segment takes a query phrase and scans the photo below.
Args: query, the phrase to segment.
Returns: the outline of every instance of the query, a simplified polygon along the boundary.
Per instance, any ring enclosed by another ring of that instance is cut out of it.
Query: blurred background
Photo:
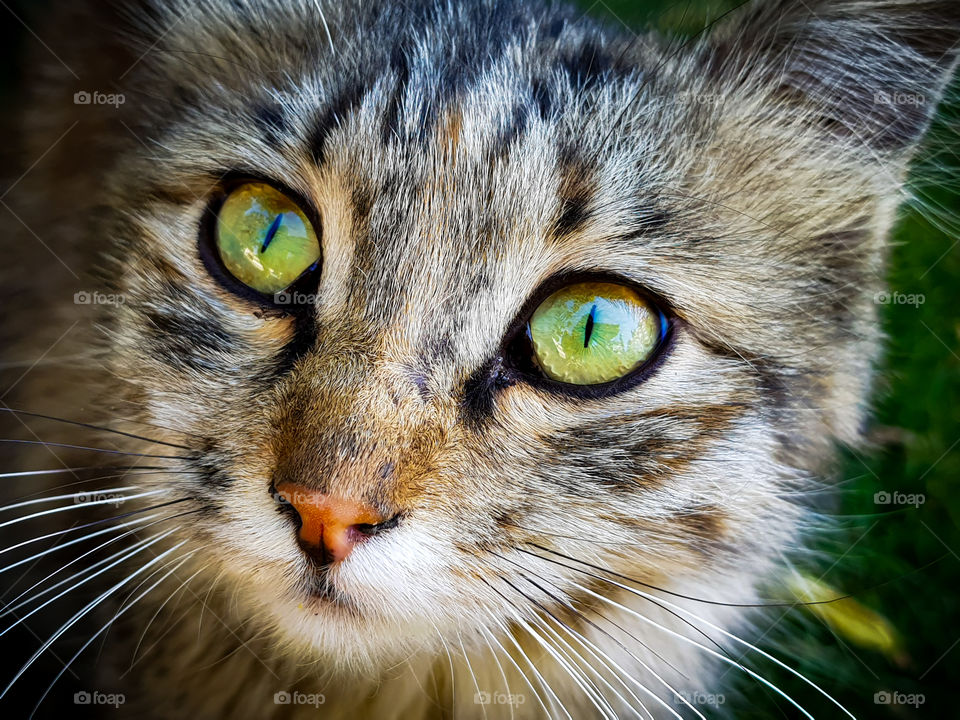
[[[872,448],[868,453],[846,449],[835,479],[835,501],[828,509],[837,519],[835,528],[814,541],[817,552],[796,557],[797,573],[768,592],[787,601],[852,595],[852,599],[826,605],[783,607],[760,615],[752,640],[829,691],[860,718],[960,717],[957,681],[960,658],[960,493],[955,492],[960,469],[960,237],[958,230],[960,160],[956,153],[960,103],[947,101],[913,171],[911,189],[917,199],[903,208],[895,235],[889,271],[890,295],[878,299],[889,340],[875,399],[877,411],[871,430]],[[578,0],[584,12],[636,31],[652,27],[681,38],[696,32],[738,3],[726,1]],[[23,69],[18,58],[46,40],[33,33],[49,0],[0,0],[0,100],[7,116]],[[738,672],[725,675],[721,710],[740,719],[798,717],[798,712],[772,691]],[[750,651],[740,659],[802,702],[817,718],[841,715],[809,686],[771,662],[761,662]],[[715,708],[702,708],[709,717]]]

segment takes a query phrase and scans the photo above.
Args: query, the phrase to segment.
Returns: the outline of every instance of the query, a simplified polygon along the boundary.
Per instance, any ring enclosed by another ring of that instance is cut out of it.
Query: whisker
[[[195,607],[198,601],[198,597],[194,594],[194,603],[188,606],[182,613],[169,623],[165,631],[148,647],[143,652],[140,657],[135,659],[132,663],[118,678],[118,682],[122,681],[134,668],[140,662],[156,647],[162,642],[164,638],[178,626],[187,616],[195,611]],[[187,587],[186,583],[178,588],[176,592]],[[198,573],[208,568],[208,566],[204,566]],[[238,649],[244,647],[239,644]],[[191,576],[188,581],[196,576]]]
[[[145,508],[141,508],[118,515],[93,521],[86,523],[32,538],[13,545],[6,546],[0,549],[0,554],[6,553],[24,546],[30,544],[62,535],[68,533],[94,526],[117,521],[135,515],[165,507],[192,499],[185,497],[150,506]]]
[[[584,638],[578,633],[561,620],[552,612],[536,599],[518,589],[507,579],[501,578],[512,588],[547,616],[562,627],[569,633],[575,633],[581,640],[581,645]],[[621,671],[644,692],[661,705],[670,713],[682,720],[675,710],[669,707],[665,701],[631,676],[618,666]],[[650,713],[643,702],[638,698],[627,688],[630,693],[639,703],[649,717]],[[639,662],[644,668],[650,671],[649,667],[633,654],[627,651],[629,655]],[[671,691],[679,697],[679,694],[654,673],[650,672],[667,686]],[[636,712],[636,710],[620,695],[618,691],[614,690],[618,697],[627,705]],[[544,589],[525,576],[524,579],[537,587],[542,591]],[[586,620],[585,616],[574,609],[570,607],[576,615]],[[626,687],[627,687],[621,678],[617,679]],[[601,680],[606,684],[608,684],[605,679]],[[616,678],[616,673],[613,673]]]
[[[126,471],[119,473],[107,475],[103,475],[58,485],[53,487],[45,488],[36,492],[22,495],[20,499],[27,499],[34,498],[41,495],[46,492],[51,492],[103,480],[109,480],[158,475],[185,475],[202,474],[202,471],[192,471],[175,469],[169,470],[138,472]],[[175,482],[178,480],[170,481],[166,482]]]
[[[73,473],[96,470],[100,471],[109,469],[112,470],[131,470],[135,469],[156,470],[167,470],[168,468],[161,466],[119,466],[98,465],[94,466],[72,467],[38,470],[10,472],[6,473],[0,473],[0,478],[21,477]]]
[[[460,632],[457,633],[459,643],[462,651],[464,660],[467,666],[469,672],[473,680],[478,696],[480,695],[481,691],[477,677],[474,671],[465,647]],[[484,719],[486,720],[487,716],[486,709],[486,704],[481,703],[481,708]]]
[[[524,575],[524,579],[552,599],[568,609],[604,635],[612,640],[625,652],[668,689],[678,699],[700,717],[704,718],[677,690],[668,683],[645,662],[627,649],[622,643],[606,630],[598,625],[583,613],[575,608],[570,602],[555,595],[528,577]],[[663,662],[681,675],[683,674],[633,635],[608,618],[595,611],[597,615],[605,620],[655,655]],[[558,591],[562,591],[556,584],[532,570],[501,556],[525,572],[529,573],[553,585]],[[637,681],[628,674],[628,676],[640,689],[649,694],[659,702],[663,703],[662,699]],[[566,626],[545,607],[533,598],[527,598],[556,621]],[[571,628],[566,628],[588,642],[588,640]],[[673,712],[672,708],[665,706],[668,711]],[[598,652],[603,652],[597,647]]]
[[[531,553],[526,553],[619,588],[659,606],[677,617],[677,612],[682,613],[708,626],[732,640],[745,646],[771,661],[812,687],[846,714],[852,718],[854,717],[843,705],[818,685],[801,673],[772,655],[720,627],[713,624],[689,610],[678,605],[602,576]],[[745,667],[723,650],[724,661],[746,672],[762,683],[782,696],[804,712],[791,698],[757,674]],[[686,641],[702,646],[688,638],[678,635]],[[672,634],[677,634],[655,623],[654,624]],[[717,655],[714,651],[704,647],[710,654]],[[628,609],[631,615],[638,615],[635,611]],[[594,567],[583,561],[576,561],[589,566]],[[592,591],[588,591],[590,595],[597,596]],[[618,575],[612,571],[606,571],[613,575]],[[662,592],[668,592],[658,588],[654,588]],[[654,622],[646,617],[647,622]],[[607,598],[607,602],[613,602]]]
[[[108,556],[84,568],[82,572],[75,574],[41,591],[20,605],[12,606],[27,594],[48,580],[54,577],[85,557],[117,541],[157,524],[199,512],[199,509],[170,515],[126,531],[102,543],[80,555],[38,581],[5,604],[5,609],[0,613],[0,617],[13,612],[20,607],[34,601],[51,592],[58,587],[73,580],[78,576],[107,562],[117,555]],[[117,530],[117,527],[111,527],[55,547],[14,564],[19,565],[65,547],[71,544],[88,540],[96,535]],[[158,516],[155,515],[136,520],[135,523],[142,523]],[[134,523],[121,526],[119,530],[128,527]],[[11,565],[0,571],[2,572],[15,566]]]
[[[505,637],[509,639],[520,655],[526,662],[550,701],[551,708],[557,704],[569,720],[573,720],[570,714],[550,685],[542,675],[518,642],[509,628],[502,625],[499,620],[495,619],[496,623],[500,626]],[[502,599],[515,613],[519,612],[515,605],[505,596],[484,579],[479,579]],[[551,717],[555,717],[552,712],[548,711]],[[508,652],[507,657],[511,657]]]
[[[75,503],[30,514],[0,523],[0,528],[5,527],[27,521],[35,518],[72,510],[82,509],[107,504],[116,504],[120,501],[124,501],[163,494],[169,491],[166,489],[158,489],[131,495],[126,495],[121,498],[106,498],[92,501],[81,504]]]
[[[187,584],[209,567],[206,565],[197,570],[172,591],[151,617],[144,628],[131,656],[131,663],[124,675],[128,672],[133,669],[137,661],[137,655],[150,627],[166,606],[180,591],[186,588]]]
[[[810,720],[814,720],[813,716],[807,711],[795,700],[774,684],[751,669],[723,654],[719,653],[700,643],[658,623],[636,611],[590,590],[574,582],[574,587],[635,617],[682,641],[695,646],[726,663],[730,664],[758,680],[786,700]]]
[[[547,715],[550,716],[550,711],[545,704],[541,695],[534,687],[526,673],[521,669],[519,665],[513,657],[492,633],[481,627],[481,630],[485,635],[489,635],[490,639],[502,650],[507,659],[511,662],[528,686],[539,704]]]
[[[496,653],[487,636],[489,634],[481,624],[478,628],[483,639],[489,650],[494,661],[497,665],[508,697],[513,697],[508,679],[501,663]],[[508,703],[510,711],[510,718],[513,720],[515,715],[514,708],[514,702]]]
[[[190,551],[177,564],[136,598],[116,612],[112,618],[86,641],[81,647],[65,664],[41,696],[30,716],[32,720],[43,701],[53,688],[56,683],[76,660],[100,634],[104,633],[115,621],[167,578],[178,570],[196,551]],[[163,554],[166,555],[180,546],[176,546]]]
[[[63,596],[132,557],[150,546],[159,542],[176,531],[175,527],[157,536],[137,541],[130,547],[114,555],[120,556],[111,563],[94,573],[81,578],[76,584],[62,591],[53,597],[21,616],[17,616],[15,621],[0,632],[1,637],[33,615]],[[87,570],[82,570],[74,576],[83,574]],[[61,628],[64,632],[69,626]],[[1,699],[6,690],[0,695]]]
[[[599,669],[595,667],[580,653],[574,648],[545,620],[541,619],[539,624],[554,638],[565,646],[573,656],[579,659],[587,669],[591,671],[620,701],[642,720],[645,716],[634,706],[607,680]],[[631,691],[620,675],[585,643],[582,636],[550,613],[549,617],[582,647],[610,673],[627,691],[644,712],[649,720],[654,720],[653,716],[639,697]],[[621,674],[626,672],[620,668]]]
[[[777,658],[745,640],[697,615],[691,611],[661,598],[660,601],[678,611],[686,614],[734,641],[756,652],[765,658],[773,662],[788,672],[812,687],[851,718],[855,718],[845,707],[822,688],[804,675]],[[646,597],[647,594],[637,590],[620,586],[641,597]],[[614,584],[619,586],[619,582]]]
[[[0,412],[8,412],[18,416],[24,416],[53,421],[94,430],[106,432],[148,442],[152,444],[161,445],[184,450],[191,452],[193,449],[187,446],[155,439],[149,437],[89,423],[67,419],[49,415],[15,409],[7,407],[0,407]]]
[[[3,698],[17,681],[36,660],[45,651],[71,627],[103,601],[117,590],[142,572],[159,562],[168,555],[181,547],[187,541],[183,541],[159,555],[100,595],[75,614],[65,623],[46,641],[42,645],[20,669],[0,694],[0,698]],[[155,539],[158,542],[163,537]]]
[[[133,526],[147,521],[156,517],[156,515],[150,515],[143,518],[139,518],[119,526],[112,526],[100,530],[52,547],[6,566],[0,569],[0,574],[8,571],[26,563],[38,560],[47,555],[107,533],[114,532],[120,529]]]
[[[655,599],[648,600],[685,624],[715,646],[717,650],[729,656],[725,648],[701,629],[675,611],[669,609]],[[597,612],[599,616],[649,651],[679,674],[684,675],[679,670],[617,623]],[[565,564],[516,548],[518,551],[544,561],[551,562],[565,568],[577,571],[577,568],[571,568]],[[532,570],[501,555],[504,559],[525,571],[548,582],[546,578]]]
[[[153,454],[139,453],[110,449],[76,445],[63,443],[38,440],[16,439],[0,439],[0,443],[15,444],[39,445],[50,447],[58,447],[68,449],[107,453],[110,454],[137,457],[160,459],[189,460],[194,459],[188,456]]]
[[[595,702],[590,691],[566,665],[564,660],[559,657],[546,641],[531,629],[529,624],[524,620],[520,611],[513,602],[497,589],[484,581],[494,592],[502,598],[512,610],[512,614],[517,625],[523,629],[549,654],[556,660],[560,667],[564,669],[571,678],[591,701],[603,717],[608,717],[607,711]],[[565,714],[572,720],[569,712],[551,687],[524,653],[524,655],[538,679],[553,699],[557,701]],[[512,634],[508,635],[517,648],[522,650]]]
[[[799,606],[829,604],[851,597],[850,594],[826,600],[805,602],[800,601],[792,602],[748,603],[733,603],[700,598],[671,591],[630,577],[609,569],[564,554],[531,542],[526,544],[551,554],[584,565],[593,569],[664,594],[699,603],[726,607],[749,608],[793,608]],[[521,552],[549,561],[548,559],[525,550],[516,548]],[[570,567],[561,563],[557,563],[564,567]]]
[[[60,500],[67,499],[73,499],[93,494],[119,493],[134,490],[138,490],[142,488],[136,486],[124,486],[126,487],[98,489],[90,492],[82,492],[43,497],[41,498],[26,500],[0,507],[0,512],[6,511],[22,507]]]

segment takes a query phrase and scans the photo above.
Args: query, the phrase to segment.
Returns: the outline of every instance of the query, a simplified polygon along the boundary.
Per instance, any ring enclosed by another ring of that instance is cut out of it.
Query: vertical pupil
[[[584,334],[584,348],[588,347],[593,332],[595,321],[595,316],[597,305],[594,304],[587,319]]]
[[[263,241],[259,252],[262,254],[268,247],[274,238],[279,228],[283,218],[283,214],[278,214],[268,229]]]

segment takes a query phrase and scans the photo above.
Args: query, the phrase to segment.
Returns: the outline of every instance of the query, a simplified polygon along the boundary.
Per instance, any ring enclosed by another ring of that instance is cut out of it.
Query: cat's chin
[[[271,625],[281,643],[295,647],[300,657],[311,655],[322,662],[325,668],[344,674],[361,673],[383,670],[396,664],[419,650],[428,649],[436,635],[435,627],[428,620],[403,622],[389,621],[378,613],[366,612],[356,601],[341,593],[304,594],[299,598],[290,598],[279,601],[274,597],[270,605]]]

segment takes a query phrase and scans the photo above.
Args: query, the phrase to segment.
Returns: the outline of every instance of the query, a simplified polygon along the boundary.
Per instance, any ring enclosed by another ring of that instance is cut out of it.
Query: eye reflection
[[[603,282],[585,282],[564,287],[547,298],[535,311],[529,322],[529,332],[536,362],[547,377],[565,383],[587,385],[609,382],[627,374],[647,360],[658,345],[662,334],[660,313],[637,292],[628,286]]]
[[[312,225],[298,205],[286,195],[268,184],[251,182],[240,186],[229,194],[218,213],[216,231],[217,250],[226,269],[238,280],[258,292],[271,295],[285,290],[303,274],[317,265],[321,254],[319,241]]]

